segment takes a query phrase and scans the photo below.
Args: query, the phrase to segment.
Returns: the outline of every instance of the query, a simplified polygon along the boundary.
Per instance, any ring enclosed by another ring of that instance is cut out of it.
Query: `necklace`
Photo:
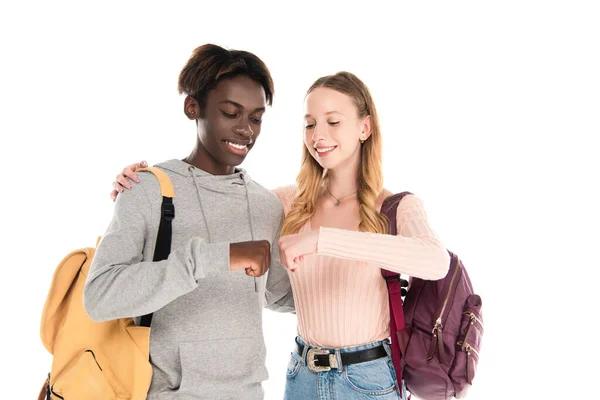
[[[357,191],[356,191],[352,193],[347,195],[340,198],[335,197],[330,191],[328,186],[327,185],[327,190],[331,196],[335,199],[334,206],[336,206],[336,207],[340,205],[341,201],[342,200],[347,197],[348,197],[357,193]]]

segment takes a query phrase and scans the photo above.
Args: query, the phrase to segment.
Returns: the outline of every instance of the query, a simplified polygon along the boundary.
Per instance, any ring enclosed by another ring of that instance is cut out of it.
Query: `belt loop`
[[[345,365],[343,365],[341,356],[341,352],[339,349],[335,349],[335,356],[337,360],[338,367],[338,371],[342,371],[345,369]]]
[[[382,343],[386,352],[388,355],[388,357],[392,357],[391,347],[390,346],[390,340],[391,339],[387,338],[383,340]]]
[[[301,361],[303,366],[306,366],[307,354],[307,353],[309,349],[309,345],[306,343],[304,343],[303,346],[303,354],[299,355],[301,356]]]

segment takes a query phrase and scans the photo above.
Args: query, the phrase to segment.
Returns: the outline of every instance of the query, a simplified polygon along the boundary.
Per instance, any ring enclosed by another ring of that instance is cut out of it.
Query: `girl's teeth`
[[[330,147],[328,148],[317,148],[317,152],[321,153],[324,152],[330,151],[330,150],[334,149],[334,147]]]

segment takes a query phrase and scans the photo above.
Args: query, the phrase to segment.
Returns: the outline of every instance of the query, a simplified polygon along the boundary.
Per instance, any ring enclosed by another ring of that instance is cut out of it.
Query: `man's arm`
[[[142,261],[144,245],[148,235],[157,235],[151,225],[152,211],[144,186],[154,187],[146,180],[155,178],[147,174],[139,174],[141,183],[122,193],[117,198],[112,220],[95,253],[86,281],[83,300],[85,309],[94,321],[103,321],[126,317],[133,317],[155,312],[177,298],[195,289],[198,285],[198,280],[212,274],[230,272],[229,243],[206,243],[201,237],[195,237],[173,251],[166,260],[157,262],[149,261]]]

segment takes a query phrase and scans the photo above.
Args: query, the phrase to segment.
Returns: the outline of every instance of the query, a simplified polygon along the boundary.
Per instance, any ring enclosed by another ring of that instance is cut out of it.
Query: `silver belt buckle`
[[[309,370],[316,373],[321,372],[326,372],[331,370],[331,368],[338,368],[337,358],[335,354],[330,354],[328,350],[316,348],[310,348],[307,353],[307,362]],[[330,366],[319,366],[315,365],[316,358],[314,357],[318,355],[329,355],[329,362]]]

